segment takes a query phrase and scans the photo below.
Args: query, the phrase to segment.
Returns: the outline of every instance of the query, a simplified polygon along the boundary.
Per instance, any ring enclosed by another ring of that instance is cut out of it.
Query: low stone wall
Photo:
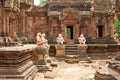
[[[120,48],[120,45],[118,44],[91,44],[89,45],[88,46],[87,52],[88,54],[93,53],[100,53],[113,52],[119,52]]]
[[[106,53],[112,55],[113,53],[116,53],[119,52],[120,49],[120,45],[119,44],[87,44],[86,46],[87,46],[87,49],[85,50],[88,55],[97,55],[97,54],[105,54],[106,55]],[[50,54],[51,56],[55,56],[56,55],[56,48],[55,48],[55,45],[52,44],[52,45],[50,46],[50,50],[49,51],[50,51]],[[80,49],[78,49],[79,50],[78,52],[81,52],[81,50]],[[67,44],[64,44],[67,45]],[[74,44],[73,44],[74,45]],[[111,54],[112,53],[112,54]]]

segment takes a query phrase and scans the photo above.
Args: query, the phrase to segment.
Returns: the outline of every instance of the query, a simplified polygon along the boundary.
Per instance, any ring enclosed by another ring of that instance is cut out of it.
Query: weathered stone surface
[[[56,57],[60,57],[60,56],[64,57],[65,55],[65,45],[55,45],[56,51]]]
[[[37,47],[35,46],[30,47],[28,44],[27,46],[23,46],[9,47],[1,47],[0,50],[0,79],[11,80],[9,79],[14,80],[32,80],[33,74],[35,74],[37,71],[37,67],[33,65],[32,56],[34,47],[35,48]]]
[[[55,73],[51,71],[46,71],[48,72],[45,72],[44,78],[55,78]]]
[[[53,67],[57,67],[58,66],[57,62],[52,62],[51,65]]]
[[[66,55],[65,57],[65,61],[69,63],[78,63],[79,61],[79,55]]]
[[[119,80],[120,78],[120,74],[119,74],[111,69],[107,67],[106,68],[100,69],[96,72],[95,76],[95,80]]]
[[[98,69],[95,75],[95,80],[120,80],[120,60],[118,59],[119,57],[118,53],[117,56],[112,60],[108,62],[108,66],[101,69]]]
[[[114,21],[115,9],[111,9],[113,8],[108,4],[111,4],[114,8],[116,5],[110,3],[114,3],[114,1],[105,1],[105,3],[101,5],[107,5],[106,6],[104,10],[102,6],[98,3],[101,3],[105,0],[99,0],[95,1],[95,4],[91,4],[91,2],[90,0],[86,1],[79,1],[74,2],[74,0],[69,1],[65,1],[59,0],[61,1],[48,1],[47,5],[48,4],[49,4],[46,8],[46,6],[42,8],[37,7],[33,7],[31,11],[28,11],[26,12],[28,21],[26,22],[27,27],[32,28],[32,30],[28,30],[27,28],[28,34],[29,32],[31,36],[34,36],[36,33],[37,32],[41,31],[46,33],[48,38],[49,38],[50,42],[55,42],[56,36],[59,34],[57,33],[62,33],[66,43],[68,39],[69,40],[71,39],[75,40],[78,40],[79,35],[82,33],[84,34],[87,40],[87,43],[92,43],[96,44],[100,43],[101,44],[106,43],[108,44],[115,43],[114,39],[114,32],[115,26]],[[94,15],[91,11],[91,6],[95,6],[94,5],[96,6],[94,11]],[[66,31],[69,29],[71,30],[70,34],[66,34],[70,32]],[[46,9],[48,9],[50,10],[46,12]],[[73,4],[68,4],[70,2]],[[33,32],[30,31],[34,30],[33,31]],[[101,7],[99,7],[100,5]],[[109,12],[108,10],[109,8]],[[30,23],[31,21],[31,25]],[[84,6],[85,5],[87,6]],[[103,10],[105,11],[102,11]],[[110,26],[112,27],[109,27]]]
[[[27,43],[35,43],[35,37],[36,33],[40,31],[46,33],[47,37],[47,38],[52,39],[52,42],[54,42],[54,40],[58,34],[58,33],[62,33],[64,38],[65,38],[65,41],[70,39],[77,40],[79,36],[79,34],[83,33],[85,36],[87,40],[87,43],[114,43],[115,41],[113,40],[114,36],[115,23],[114,25],[115,19],[114,21],[115,12],[114,12],[116,8],[113,7],[116,7],[115,2],[110,0],[111,1],[105,1],[105,3],[101,5],[98,3],[101,3],[105,0],[99,0],[91,2],[90,0],[86,1],[78,1],[74,2],[74,0],[68,1],[61,1],[63,0],[57,1],[48,1],[47,3],[48,5],[43,7],[33,6],[32,7],[34,0],[28,0],[30,1],[24,0],[20,1],[16,0],[12,1],[10,0],[6,0],[5,3],[1,2],[3,5],[3,7],[1,7],[1,15],[0,13],[1,19],[2,19],[0,24],[2,25],[0,32],[1,33],[5,33],[9,34],[9,36],[13,38],[14,31],[15,32],[16,32],[19,38],[25,37],[26,39],[27,37]],[[93,11],[91,11],[91,7],[96,6]],[[68,34],[65,34],[70,32],[66,31],[69,29],[71,30],[69,36]],[[105,9],[104,7],[104,10],[102,5],[106,5]],[[73,4],[68,4],[68,3],[72,3]],[[112,7],[110,5],[111,3]],[[119,11],[119,6],[118,9]],[[59,1],[59,5],[58,3]],[[93,13],[94,11],[94,15]]]
[[[78,45],[78,50],[79,54],[81,53],[85,54],[83,53],[87,53],[88,45],[84,45],[86,44],[82,45]]]

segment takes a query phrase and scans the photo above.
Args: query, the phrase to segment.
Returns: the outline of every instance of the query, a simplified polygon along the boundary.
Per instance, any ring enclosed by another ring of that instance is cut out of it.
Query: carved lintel
[[[31,7],[31,5],[24,2],[21,2],[20,5],[20,9],[27,9]]]

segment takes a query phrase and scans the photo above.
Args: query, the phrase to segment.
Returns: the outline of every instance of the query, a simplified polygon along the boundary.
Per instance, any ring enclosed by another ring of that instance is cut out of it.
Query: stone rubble
[[[93,61],[93,63],[81,62],[72,64],[68,63],[67,63],[64,61],[60,61],[58,60],[57,62],[57,59],[55,63],[57,63],[57,67],[55,67],[51,70],[53,71],[49,71],[42,73],[44,72],[38,72],[35,77],[34,80],[94,80],[94,75],[96,71],[96,69],[97,69],[101,66],[105,65],[106,63],[106,61],[104,60]]]

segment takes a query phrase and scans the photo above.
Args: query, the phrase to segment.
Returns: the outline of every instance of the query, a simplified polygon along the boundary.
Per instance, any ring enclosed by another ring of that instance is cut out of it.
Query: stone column
[[[0,6],[0,35],[2,31],[2,11]]]
[[[90,16],[89,15],[89,20],[88,31],[87,35],[89,36],[91,33],[90,32],[91,26],[91,22],[92,20]]]
[[[22,21],[23,24],[22,25],[23,29],[22,32],[24,35],[25,31],[25,18],[26,20],[25,15],[25,10],[23,8],[21,11],[22,13],[22,18],[23,16]]]
[[[97,17],[94,15],[92,16],[91,17],[92,22],[91,20],[91,26],[89,30],[90,34],[89,34],[91,38],[93,38],[94,40],[95,36],[95,28],[97,23],[94,23],[97,21]]]
[[[3,34],[4,22],[4,14],[5,12],[4,7],[4,3],[6,3],[2,0],[1,1],[1,32],[3,36]]]
[[[3,8],[3,12],[2,15],[3,13],[2,18],[2,31],[4,34],[5,30],[5,10]]]
[[[65,40],[67,39],[66,28],[65,24],[63,23],[61,23],[61,28],[63,36]]]
[[[9,26],[9,16],[7,16],[7,21],[6,19],[7,23],[7,30],[6,28],[8,35],[10,30],[9,29],[10,24]]]
[[[80,33],[79,32],[79,24],[76,24],[77,32],[76,30],[77,33],[75,34],[77,34],[75,39],[78,39]]]
[[[104,33],[103,37],[106,37],[108,34],[108,27],[111,27],[106,25],[108,24],[106,22],[104,25]]]
[[[110,37],[113,38],[115,37],[115,27],[116,29],[115,22],[115,16],[113,16],[111,20],[110,18],[111,23],[110,21],[111,30],[111,34]]]
[[[49,26],[50,32],[50,36],[54,35],[53,34],[52,22],[52,17],[50,15],[49,20]]]

